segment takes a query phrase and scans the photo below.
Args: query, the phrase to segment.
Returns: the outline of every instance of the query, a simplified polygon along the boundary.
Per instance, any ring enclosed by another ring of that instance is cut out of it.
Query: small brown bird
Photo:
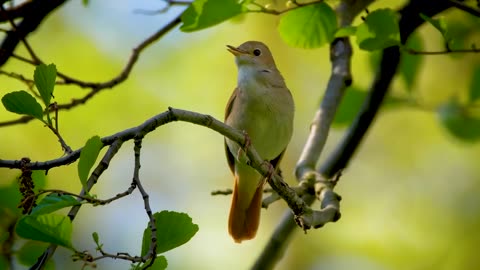
[[[235,55],[235,59],[238,69],[238,84],[227,104],[225,114],[225,123],[239,130],[245,131],[248,135],[251,143],[262,158],[268,161],[277,169],[284,152],[291,138],[293,130],[294,106],[292,96],[275,64],[272,54],[266,45],[257,41],[248,41],[237,47],[227,45],[228,51]],[[225,147],[228,164],[234,176],[234,187],[228,225],[230,236],[238,243],[255,237],[259,224],[263,188],[266,179],[254,169],[248,165],[248,158],[241,147],[235,142],[225,138]]]

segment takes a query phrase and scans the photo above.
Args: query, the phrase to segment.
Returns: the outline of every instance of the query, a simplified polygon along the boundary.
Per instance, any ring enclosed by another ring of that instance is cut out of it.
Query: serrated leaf
[[[480,65],[478,65],[474,70],[472,77],[472,79],[470,84],[469,95],[469,101],[471,102],[475,102],[479,100],[480,100]]]
[[[98,156],[103,145],[99,136],[94,136],[87,141],[85,145],[81,151],[78,166],[78,174],[82,184],[85,190],[87,189],[87,182],[90,171],[94,164]]]
[[[334,35],[337,28],[336,14],[328,4],[321,2],[321,3],[309,5],[291,10],[284,14],[281,18],[278,28],[280,35],[285,42],[292,47],[307,48],[317,48],[329,43],[334,39]]]
[[[43,118],[43,113],[41,105],[37,102],[35,98],[25,91],[18,91],[12,92],[7,94],[2,97],[2,102],[4,106],[8,111],[19,114],[25,115],[29,115],[40,120],[44,119]]]
[[[183,23],[179,30],[186,32],[196,31],[207,28],[220,23],[240,14],[246,10],[243,5],[236,0],[196,0],[182,13],[181,19]]]
[[[440,120],[443,125],[452,135],[461,140],[468,142],[472,142],[480,140],[480,116],[471,114],[467,109],[463,107],[455,100],[450,101],[439,108],[438,113]]]
[[[82,204],[73,197],[69,195],[62,195],[54,193],[43,198],[38,204],[32,211],[31,215],[41,215],[50,213],[66,207],[69,207]]]
[[[356,31],[357,43],[361,49],[370,51],[383,49],[392,46],[400,44],[400,38],[397,14],[392,9],[378,9],[368,14],[363,23],[358,26]]]
[[[348,26],[340,28],[335,32],[335,38],[338,38],[352,36],[356,34],[357,28],[358,27],[352,26]]]
[[[185,213],[180,213],[166,210],[164,211],[155,213],[154,215],[157,233],[157,245],[156,252],[159,254],[175,248],[184,244],[190,240],[195,235],[198,230],[198,225],[193,223],[191,218]],[[142,256],[148,252],[151,241],[151,231],[148,226],[144,231],[142,245]]]
[[[410,92],[415,82],[415,80],[418,74],[418,71],[423,59],[420,55],[413,55],[406,52],[402,52],[400,63],[400,74],[405,82],[408,90]],[[413,49],[417,51],[422,51],[423,47],[423,42],[421,38],[418,34],[414,33],[408,39],[406,43],[406,48]]]
[[[16,257],[19,263],[23,265],[30,266],[34,265],[37,261],[39,256],[43,253],[48,246],[48,244],[36,241],[27,241],[16,253]],[[49,260],[46,265],[45,270],[54,269],[54,260]]]
[[[421,13],[419,14],[422,19],[429,23],[440,32],[444,39],[446,43],[450,43],[451,39],[447,29],[447,25],[445,19],[442,17],[435,19],[429,17]]]
[[[21,237],[28,239],[44,242],[55,244],[71,249],[72,249],[71,239],[72,231],[72,224],[70,220],[67,216],[54,214],[47,214],[45,215],[40,215],[32,216],[30,215],[20,218],[16,226],[16,233]]]
[[[49,106],[52,95],[54,89],[56,76],[56,68],[54,64],[44,65],[46,64],[41,64],[36,67],[34,74],[34,78],[35,84],[40,93],[40,94],[45,105],[47,107]]]

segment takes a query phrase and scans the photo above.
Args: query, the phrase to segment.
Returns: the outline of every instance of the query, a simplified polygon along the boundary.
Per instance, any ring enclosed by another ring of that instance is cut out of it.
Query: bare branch
[[[440,51],[419,51],[409,48],[403,48],[403,51],[413,55],[441,55],[457,53],[480,53],[480,49],[473,46],[471,49],[448,49]]]
[[[448,0],[452,6],[453,6],[470,14],[477,17],[480,17],[480,10],[474,8],[464,3],[462,2],[464,1],[452,0]]]
[[[153,264],[155,260],[157,254],[156,253],[157,240],[156,235],[157,230],[154,217],[150,205],[149,200],[149,196],[143,187],[140,181],[139,172],[141,166],[140,163],[140,153],[142,142],[142,138],[136,138],[135,141],[134,151],[135,159],[135,163],[133,181],[137,185],[140,192],[144,201],[144,207],[146,212],[149,219],[149,228],[151,233],[151,237],[150,242],[149,251],[144,255],[142,257],[143,262],[149,260],[149,264],[146,266],[147,268]]]
[[[293,5],[293,6],[285,8],[287,9],[278,10],[270,8],[268,5],[264,5],[257,3],[254,0],[251,4],[257,8],[258,9],[248,9],[248,12],[257,13],[263,13],[275,15],[280,15],[289,11],[305,6],[316,4],[322,2],[324,2],[324,0],[317,0],[311,2],[305,3],[301,3],[297,1],[292,1]]]
[[[99,177],[107,168],[111,160],[124,141],[135,139],[136,142],[150,132],[154,131],[158,127],[176,121],[182,121],[200,125],[209,128],[218,132],[241,145],[245,145],[246,138],[244,133],[233,128],[216,119],[211,116],[173,108],[169,108],[169,110],[163,113],[149,119],[139,126],[129,129],[101,139],[104,145],[110,145],[109,149],[101,161],[92,173],[87,182],[87,190],[82,190],[79,196],[84,196],[97,181]],[[278,173],[275,173],[268,181],[270,185],[287,203],[294,213],[296,222],[305,230],[314,227],[320,226],[319,221],[325,222],[321,211],[313,211],[296,193],[296,192],[285,183]],[[65,165],[78,159],[81,148],[66,156],[58,159],[44,162],[35,162],[22,165],[32,170],[46,170],[60,166]],[[246,154],[251,162],[251,166],[265,177],[271,175],[270,167],[264,161],[250,143],[246,148]],[[53,254],[56,248],[56,245],[51,245],[48,249],[39,259],[35,267],[41,267]],[[0,167],[17,168],[21,165],[19,161],[0,160]],[[72,207],[68,215],[72,221],[77,214],[81,205]],[[150,207],[145,199],[145,207],[147,212],[151,213]],[[145,193],[141,192],[144,199],[148,197]],[[139,181],[135,180],[140,190]]]
[[[4,65],[11,56],[13,52],[21,40],[24,40],[27,35],[35,30],[40,24],[47,15],[55,9],[67,1],[65,0],[53,0],[49,1],[35,0],[29,2],[29,15],[24,17],[24,18],[16,27],[15,31],[8,32],[6,36],[0,46],[0,67]],[[8,12],[1,12],[0,17],[4,20],[8,20],[9,16]]]
[[[102,90],[111,88],[121,83],[127,79],[133,69],[134,66],[143,50],[166,34],[181,22],[179,15],[168,24],[143,41],[133,49],[132,53],[122,71],[115,77],[107,81],[98,83],[92,82],[87,82],[72,78],[60,72],[57,72],[58,77],[64,79],[56,84],[72,85],[76,85],[82,88],[89,88],[91,89],[84,97],[76,99],[72,99],[71,102],[57,105],[58,110],[67,110],[75,107],[79,105],[84,104],[92,98]],[[35,118],[28,116],[23,116],[13,120],[0,122],[0,127],[8,126],[18,124],[24,124],[29,122]],[[17,76],[17,74],[13,74],[6,72],[2,72],[3,74],[18,78],[23,81],[30,81],[21,76]],[[16,56],[16,58],[33,64],[35,63],[22,57]]]
[[[391,47],[383,51],[382,63],[373,84],[369,95],[364,102],[361,110],[341,142],[331,154],[325,163],[317,169],[318,173],[326,177],[330,177],[345,168],[348,162],[352,157],[354,153],[372,122],[394,75],[399,62],[399,47]],[[273,269],[275,265],[281,258],[288,243],[288,240],[296,226],[293,220],[294,216],[290,212],[286,212],[282,218],[280,223],[275,229],[267,244],[251,269]],[[401,11],[400,28],[402,43],[419,26],[423,23],[418,14],[421,12],[428,16],[432,16],[448,8],[447,0],[442,0],[436,5],[431,5],[425,2],[419,1],[411,1]],[[320,181],[315,184],[317,195],[322,202],[321,207],[325,210],[324,215],[332,215],[331,207],[337,207],[337,203],[340,199],[331,189],[335,184],[336,180],[332,183],[328,184],[324,190],[320,187],[324,184]],[[352,20],[354,12],[347,9],[351,8],[357,11],[364,9],[357,5],[362,1],[344,0],[340,5],[343,11],[350,16],[339,20],[344,23]],[[301,198],[309,205],[315,200],[315,196],[305,195]],[[306,172],[298,174],[303,176],[307,179],[314,178],[316,172],[312,172],[310,177]]]
[[[330,57],[332,64],[332,72],[322,101],[319,108],[316,113],[310,129],[310,134],[305,145],[296,167],[295,171],[296,179],[303,180],[305,175],[315,170],[316,165],[327,139],[330,127],[337,109],[339,106],[346,88],[351,84],[352,80],[350,68],[350,61],[352,53],[352,49],[348,38],[336,39],[331,45],[331,53]]]
[[[82,88],[90,88],[94,91],[97,92],[103,89],[111,88],[122,82],[126,80],[130,74],[142,51],[149,46],[166,34],[181,22],[180,18],[181,14],[180,14],[166,25],[153,34],[143,41],[133,49],[131,54],[125,66],[121,72],[115,77],[107,81],[98,83],[94,82],[87,82],[76,79],[62,73],[57,73],[59,77],[63,79],[63,82],[59,82],[66,85],[73,84],[78,86]]]
[[[97,183],[98,179],[101,175],[108,167],[111,161],[123,144],[122,140],[117,139],[111,142],[109,148],[99,163],[91,174],[87,182],[87,190],[82,189],[79,196],[81,196],[76,200],[81,201],[81,197],[83,197],[92,189],[93,185]],[[30,269],[33,270],[39,270],[43,269],[48,261],[53,255],[57,247],[55,244],[51,244],[43,254],[39,257],[37,261]],[[77,214],[80,209],[81,205],[77,205],[72,207],[67,216],[73,221]]]

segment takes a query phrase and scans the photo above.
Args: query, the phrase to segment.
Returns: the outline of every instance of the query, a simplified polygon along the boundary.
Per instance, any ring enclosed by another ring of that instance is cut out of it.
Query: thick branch
[[[384,50],[381,65],[372,85],[370,91],[359,113],[341,142],[325,162],[317,171],[326,177],[330,177],[345,167],[359,145],[369,127],[373,121],[375,116],[389,86],[399,63],[399,47],[392,47]],[[287,212],[282,218],[281,222],[276,228],[266,246],[252,268],[253,269],[272,269],[282,256],[288,244],[288,239],[292,233],[295,227],[294,217],[291,213]],[[420,11],[428,16],[433,16],[449,7],[446,0],[442,0],[433,5],[427,1],[410,1],[400,12],[401,16],[400,23],[401,38],[403,43],[414,30],[424,22],[419,16]],[[304,198],[307,204],[312,204],[316,197],[311,196]]]
[[[15,30],[8,32],[1,45],[0,46],[0,67],[4,65],[13,53],[20,41],[25,39],[27,35],[35,30],[40,24],[48,14],[61,5],[67,1],[65,0],[51,0],[47,1],[41,0],[31,0],[29,7],[31,12],[28,12],[29,16],[24,17],[24,19],[17,25]],[[6,12],[0,15],[3,20],[6,20],[8,15]]]
[[[6,9],[6,15],[8,16],[0,16],[0,22],[4,22],[9,20],[10,19],[14,19],[31,16],[31,15],[35,10],[31,8],[31,6],[36,4],[32,1],[26,1],[28,2],[20,3],[15,6],[8,9]],[[0,1],[0,5],[1,3],[3,5],[4,2],[7,2],[5,0]]]
[[[319,108],[316,113],[310,129],[310,134],[305,145],[296,167],[295,172],[297,179],[302,180],[305,174],[314,171],[316,165],[327,139],[330,127],[345,91],[346,87],[350,85],[352,81],[350,69],[350,61],[352,53],[352,49],[348,38],[342,38],[334,41],[331,45],[331,52],[330,57],[332,64],[332,72],[322,101]]]

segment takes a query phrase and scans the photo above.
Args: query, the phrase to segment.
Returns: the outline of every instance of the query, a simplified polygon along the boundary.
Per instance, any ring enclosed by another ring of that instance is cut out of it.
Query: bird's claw
[[[268,167],[268,173],[266,177],[267,181],[272,178],[275,173],[276,170],[275,169],[273,165],[267,160],[264,161]]]
[[[245,137],[245,141],[241,148],[238,149],[237,156],[237,160],[248,165],[250,165],[250,161],[248,157],[247,156],[247,150],[251,145],[251,141],[250,137],[246,131],[242,131]]]

